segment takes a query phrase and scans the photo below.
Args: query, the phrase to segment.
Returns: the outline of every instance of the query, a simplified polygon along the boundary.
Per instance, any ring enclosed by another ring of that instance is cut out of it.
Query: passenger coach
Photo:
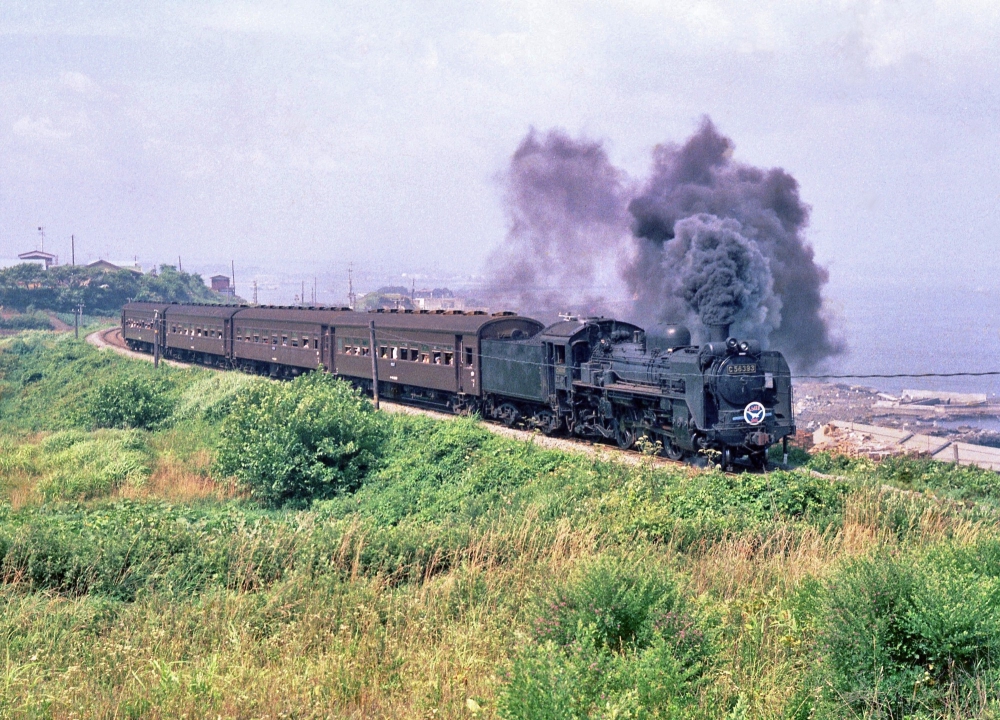
[[[152,329],[157,317],[163,326],[161,352],[166,357],[215,366],[228,366],[276,377],[290,377],[322,367],[371,391],[373,352],[378,369],[380,395],[456,410],[471,409],[482,393],[481,344],[485,340],[522,339],[534,336],[544,328],[540,322],[511,313],[400,311],[354,312],[347,308],[309,308],[129,303],[122,311],[123,336],[131,348],[151,352],[155,341]],[[375,344],[372,348],[370,324],[375,323]]]

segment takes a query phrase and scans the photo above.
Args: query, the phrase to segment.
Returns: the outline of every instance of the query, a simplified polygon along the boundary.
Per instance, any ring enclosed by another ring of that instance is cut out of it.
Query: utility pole
[[[256,306],[258,303],[258,293],[257,282],[255,278],[253,281],[253,304]]]
[[[154,310],[154,368],[154,369],[158,369],[160,358],[160,315],[159,310]]]
[[[179,254],[178,259],[178,272],[183,272],[181,257]]]
[[[40,243],[40,251],[44,253],[44,244],[45,236],[44,227],[40,226],[38,228]]]
[[[348,303],[351,310],[355,310],[355,294],[353,290],[353,282],[352,278],[353,270],[353,266],[351,263],[349,266],[349,290],[348,297],[349,303]]]
[[[370,350],[372,369],[373,391],[373,401],[375,409],[379,409],[379,387],[376,343],[375,328],[375,324],[374,320],[370,320],[369,328],[370,330]]]
[[[75,267],[75,235],[71,235],[71,265]]]
[[[75,309],[74,318],[74,325],[75,339],[79,339],[79,327],[80,321],[82,314],[83,308],[85,307],[84,303],[79,303]]]
[[[317,279],[314,275],[314,279],[312,295],[312,305],[315,307],[317,304]]]
[[[234,260],[231,260],[231,299],[235,304],[236,292],[235,277]]]
[[[303,308],[305,306],[304,283],[304,279],[301,283],[300,304]]]

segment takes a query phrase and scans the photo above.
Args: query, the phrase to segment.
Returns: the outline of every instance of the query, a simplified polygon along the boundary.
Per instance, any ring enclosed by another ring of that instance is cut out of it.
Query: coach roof
[[[204,305],[182,304],[172,304],[167,307],[167,318],[179,316],[192,317],[221,318],[228,319],[241,309],[241,306],[235,305]]]
[[[127,312],[154,312],[158,311],[163,313],[165,309],[171,307],[171,305],[166,303],[136,302],[126,303],[123,309]]]
[[[242,309],[235,320],[242,321],[252,321],[256,320],[297,322],[335,325],[342,316],[353,311],[346,308],[326,307],[309,308],[295,307],[277,307],[259,306]]]

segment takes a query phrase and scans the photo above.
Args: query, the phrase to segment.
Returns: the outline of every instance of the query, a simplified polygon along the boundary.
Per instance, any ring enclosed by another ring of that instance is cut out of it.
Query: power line
[[[861,379],[888,378],[923,378],[930,377],[934,378],[963,377],[1000,376],[1000,370],[996,371],[968,372],[938,373],[900,373],[878,374],[834,374],[812,375],[791,375],[792,379],[850,379],[854,378]]]

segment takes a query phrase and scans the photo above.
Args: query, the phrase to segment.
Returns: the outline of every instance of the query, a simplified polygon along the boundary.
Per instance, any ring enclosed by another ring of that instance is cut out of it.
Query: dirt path
[[[481,426],[496,434],[514,439],[533,443],[542,448],[584,454],[603,460],[612,460],[632,465],[649,464],[695,470],[690,465],[661,458],[645,456],[633,451],[623,451],[613,446],[566,438],[548,437],[537,431],[521,430],[485,422]],[[85,341],[103,350],[110,350],[131,358],[152,362],[153,356],[129,350],[122,341],[120,328],[113,328],[90,333]],[[443,420],[454,420],[454,415],[381,400],[380,408],[388,412],[426,416]],[[170,366],[180,368],[195,367],[217,371],[221,370],[170,360],[160,360]]]
[[[153,362],[154,358],[150,355],[133,351],[127,348],[121,337],[121,328],[112,328],[94,332],[86,336],[86,341],[98,348],[104,350],[109,349],[127,357]],[[160,361],[177,368],[195,367],[195,366],[171,360],[163,359]]]
[[[74,330],[73,326],[64,322],[53,312],[48,312],[47,315],[55,331],[60,332],[68,332]]]

